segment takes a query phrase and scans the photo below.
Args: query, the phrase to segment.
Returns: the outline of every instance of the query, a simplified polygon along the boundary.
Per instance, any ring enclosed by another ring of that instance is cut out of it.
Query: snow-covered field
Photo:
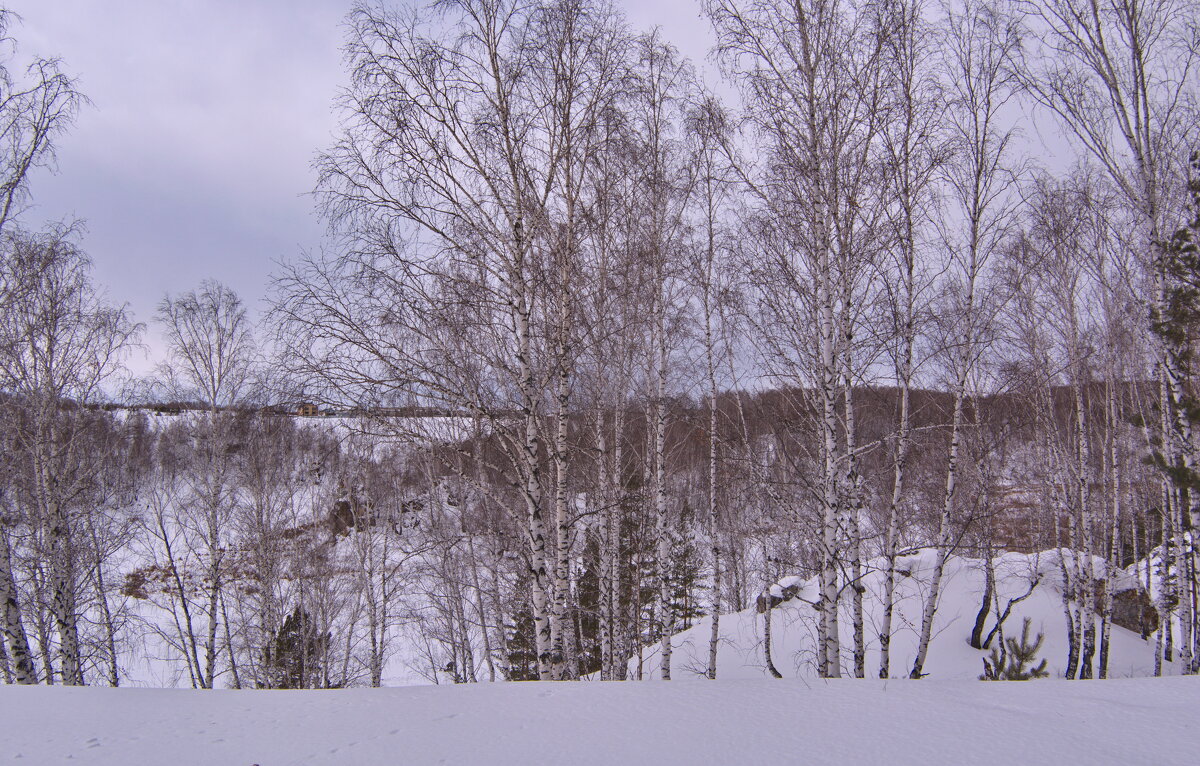
[[[1196,764],[1196,713],[1200,708],[1200,677],[1077,682],[1050,680],[1025,682],[917,681],[688,680],[665,683],[523,683],[311,691],[214,691],[0,686],[0,761],[36,764],[218,764],[225,766],[304,764],[555,764],[559,766],[667,764],[886,764],[892,766],[947,764]]]

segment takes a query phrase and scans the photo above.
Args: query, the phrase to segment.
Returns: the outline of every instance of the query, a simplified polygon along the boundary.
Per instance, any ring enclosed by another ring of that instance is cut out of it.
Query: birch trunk
[[[568,636],[570,583],[570,547],[572,534],[568,493],[567,452],[569,385],[569,375],[565,360],[566,349],[564,340],[560,338],[559,345],[560,364],[555,387],[555,398],[557,407],[554,452],[555,484],[556,542],[553,623],[557,626],[553,629],[554,643],[552,652],[556,662],[554,674],[556,680],[566,680],[572,677]]]
[[[892,626],[894,607],[897,548],[898,544],[898,516],[904,493],[905,472],[911,438],[910,391],[913,372],[914,324],[913,309],[914,305],[913,284],[915,261],[913,254],[910,223],[908,229],[908,245],[905,249],[905,267],[903,271],[904,310],[900,362],[897,366],[900,406],[898,432],[896,439],[891,495],[889,504],[885,546],[886,569],[882,597],[882,615],[879,633],[880,651],[879,679],[887,679],[890,675]]]
[[[936,611],[944,568],[951,549],[953,512],[958,476],[958,467],[964,404],[965,373],[959,379],[955,395],[943,506],[939,521],[937,550],[935,564],[924,602],[916,655],[909,675],[910,679],[921,679],[924,674],[924,666],[933,632],[933,623]]]
[[[11,555],[8,536],[0,529],[0,606],[3,610],[1,629],[3,633],[4,642],[14,679],[17,684],[36,684],[38,679],[22,617],[19,594],[13,573]]]
[[[904,494],[905,472],[911,439],[910,394],[914,363],[917,260],[918,205],[931,184],[933,173],[943,162],[938,155],[936,127],[941,93],[930,87],[928,63],[931,50],[926,36],[931,30],[924,20],[924,0],[909,2],[897,2],[887,15],[894,32],[887,43],[894,72],[894,89],[901,111],[895,136],[884,130],[895,171],[896,215],[893,223],[899,281],[894,312],[895,329],[899,346],[893,359],[899,398],[899,409],[884,554],[887,561],[883,593],[882,618],[879,634],[881,654],[879,678],[890,676],[890,644],[894,603],[896,549],[898,545],[898,515]]]
[[[708,662],[706,673],[708,679],[715,680],[717,676],[717,664],[720,633],[722,570],[720,531],[718,516],[718,463],[719,457],[718,406],[713,345],[712,314],[706,307],[706,325],[705,329],[707,352],[709,392],[709,414],[708,495],[708,522],[712,564],[709,611],[710,615],[710,628]]]
[[[51,610],[59,640],[58,650],[61,678],[64,685],[83,685],[76,607],[76,593],[74,553],[67,527],[66,512],[56,503],[51,501],[49,510],[51,550],[50,556],[52,601]]]
[[[1115,374],[1110,371],[1105,385],[1106,403],[1106,424],[1109,458],[1110,518],[1104,584],[1101,607],[1101,629],[1097,679],[1107,679],[1110,647],[1110,631],[1114,592],[1113,580],[1120,568],[1119,555],[1120,548],[1121,468],[1117,427],[1120,422],[1117,400],[1113,389]]]
[[[669,526],[666,481],[666,405],[665,396],[667,369],[664,296],[660,293],[656,311],[653,342],[655,365],[653,433],[654,465],[653,486],[657,544],[656,554],[658,567],[660,640],[660,676],[662,680],[671,680],[672,643],[674,627],[674,609],[668,576],[671,545]]]
[[[850,574],[852,594],[853,651],[854,673],[856,678],[865,678],[864,588],[863,583],[861,517],[863,486],[858,469],[856,429],[850,361],[850,353],[846,353],[845,413],[846,462],[847,468],[846,487],[848,496],[846,500],[847,511],[844,527],[848,535],[847,546],[850,559]],[[851,339],[847,330],[847,346]]]
[[[764,591],[766,607],[764,611],[764,636],[763,641],[764,661],[767,669],[773,678],[779,679],[783,678],[782,674],[778,671],[773,661],[772,650],[772,624],[773,608],[770,597],[770,585],[768,589]]]
[[[624,680],[627,672],[626,660],[629,654],[618,652],[621,608],[622,571],[621,556],[621,523],[624,498],[624,439],[624,401],[618,398],[614,414],[611,484],[612,489],[607,531],[609,541],[611,584],[609,595],[610,603],[609,610],[612,616],[611,630],[612,636],[612,667],[610,673],[611,680]]]
[[[1076,483],[1082,563],[1077,567],[1083,581],[1079,583],[1081,635],[1080,679],[1091,679],[1093,675],[1096,636],[1095,617],[1095,589],[1094,552],[1089,484],[1087,434],[1085,407],[1082,390],[1077,372],[1073,393],[1076,413]]]
[[[820,596],[819,605],[818,656],[819,674],[826,678],[841,678],[839,615],[840,589],[838,579],[842,545],[839,481],[840,462],[838,449],[837,390],[841,375],[836,358],[837,341],[834,314],[832,282],[834,278],[829,250],[822,248],[817,276],[818,286],[817,292],[822,446],[821,535],[821,566],[819,576]]]

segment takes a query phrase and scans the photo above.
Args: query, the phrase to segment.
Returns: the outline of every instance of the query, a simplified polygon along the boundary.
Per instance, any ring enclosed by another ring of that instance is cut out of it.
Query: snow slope
[[[1067,660],[1068,640],[1062,602],[1062,575],[1057,550],[1034,554],[1006,553],[995,559],[996,578],[1001,608],[1033,589],[1029,596],[1015,605],[1004,626],[1005,636],[1020,636],[1023,618],[1031,618],[1031,637],[1040,632],[1046,637],[1038,657],[1047,659],[1051,676],[1061,676]],[[983,670],[982,659],[990,653],[973,649],[967,644],[986,584],[983,560],[952,555],[945,567],[932,639],[924,669],[928,678],[976,680]],[[815,677],[816,613],[810,604],[818,597],[817,580],[788,577],[770,589],[778,596],[786,586],[799,586],[798,596],[772,609],[772,655],[776,668],[785,676]],[[915,657],[924,600],[937,552],[923,549],[898,559],[890,677],[907,677]],[[764,617],[753,608],[720,617],[721,639],[718,655],[719,678],[759,678],[767,675],[763,651]],[[1112,626],[1109,678],[1152,676],[1155,651],[1153,635],[1148,640],[1119,626]],[[867,677],[878,677],[880,656],[878,636],[882,619],[883,559],[870,562],[863,577]],[[704,673],[707,662],[711,621],[706,617],[673,639],[672,676],[677,678]],[[853,676],[853,633],[849,593],[843,595],[839,614],[843,674]],[[646,647],[641,660],[642,678],[658,676],[658,647]],[[1133,586],[1132,573],[1117,572],[1114,582],[1119,589]],[[984,635],[996,624],[994,614],[988,614]],[[1097,575],[1104,573],[1104,560],[1095,559]],[[1164,663],[1164,673],[1177,673],[1172,663]],[[636,677],[638,660],[630,662],[630,672]]]
[[[0,761],[37,764],[219,764],[226,766],[302,764],[657,764],[757,764],[885,764],[892,766],[944,764],[1195,764],[1195,712],[1200,704],[1200,677],[1075,682],[1053,680],[1022,682],[845,680],[815,683],[794,679],[539,684],[524,683],[314,691],[214,691],[0,686]]]

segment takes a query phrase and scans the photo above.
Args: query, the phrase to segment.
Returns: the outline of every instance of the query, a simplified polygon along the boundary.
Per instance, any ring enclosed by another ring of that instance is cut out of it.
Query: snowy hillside
[[[666,684],[606,683],[543,684],[527,683],[321,691],[214,691],[0,686],[0,714],[5,721],[0,760],[34,764],[70,763],[97,766],[221,764],[232,766],[304,764],[480,764],[529,766],[759,764],[885,764],[889,765],[1062,763],[1175,765],[1195,763],[1195,711],[1200,705],[1200,679],[1191,677],[1090,682],[840,681],[810,683],[792,679],[677,681]]]
[[[1066,621],[1063,610],[1061,568],[1057,550],[1034,554],[1006,553],[995,560],[997,598],[1002,612],[1011,600],[1030,594],[1014,604],[1004,626],[1005,636],[1019,636],[1024,618],[1031,618],[1031,634],[1044,633],[1045,639],[1038,658],[1045,658],[1051,676],[1061,676],[1068,652]],[[982,660],[990,652],[973,649],[968,643],[985,589],[984,561],[952,555],[946,565],[925,673],[935,679],[977,679],[983,669]],[[780,597],[786,589],[796,594],[772,609],[772,659],[783,676],[812,677],[817,616],[810,603],[817,598],[817,581],[792,577],[772,586],[772,593]],[[916,653],[923,601],[937,553],[930,548],[898,559],[890,677],[907,677]],[[720,617],[721,641],[718,657],[719,678],[758,678],[768,675],[764,655],[764,616],[753,608]],[[1112,626],[1108,674],[1110,678],[1152,676],[1155,651],[1153,636],[1148,640],[1116,624]],[[874,560],[864,580],[864,615],[867,677],[877,677],[880,662],[879,641],[885,573],[883,560]],[[707,662],[711,625],[707,617],[674,638],[673,677],[702,674]],[[843,675],[852,676],[853,629],[850,598],[844,596],[839,614]],[[657,647],[649,647],[641,659],[642,677],[655,678],[659,669]],[[1117,590],[1133,586],[1132,575],[1121,571],[1113,581]],[[983,627],[985,637],[996,623],[994,604]],[[1105,563],[1097,558],[1096,572],[1103,572]],[[630,665],[634,678],[638,671],[636,657]],[[1176,672],[1173,667],[1165,666],[1164,673]]]

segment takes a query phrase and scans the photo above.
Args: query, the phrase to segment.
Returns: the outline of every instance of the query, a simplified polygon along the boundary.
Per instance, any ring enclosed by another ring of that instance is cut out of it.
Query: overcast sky
[[[352,0],[0,0],[23,19],[11,31],[23,55],[58,56],[92,102],[58,146],[58,174],[38,173],[32,185],[34,207],[23,214],[22,224],[35,227],[45,220],[84,219],[88,226],[83,245],[94,261],[96,278],[114,301],[128,303],[137,321],[149,322],[162,295],[188,290],[210,276],[233,286],[257,314],[276,263],[318,246],[323,232],[308,194],[315,181],[309,164],[315,152],[329,144],[336,121],[331,102],[345,78],[341,60],[342,22]],[[694,0],[623,0],[630,22],[638,28],[662,25],[666,36],[691,57],[703,58],[712,38]],[[148,370],[152,361],[139,357],[130,361],[138,372]],[[145,336],[152,353],[159,344],[155,327]]]

